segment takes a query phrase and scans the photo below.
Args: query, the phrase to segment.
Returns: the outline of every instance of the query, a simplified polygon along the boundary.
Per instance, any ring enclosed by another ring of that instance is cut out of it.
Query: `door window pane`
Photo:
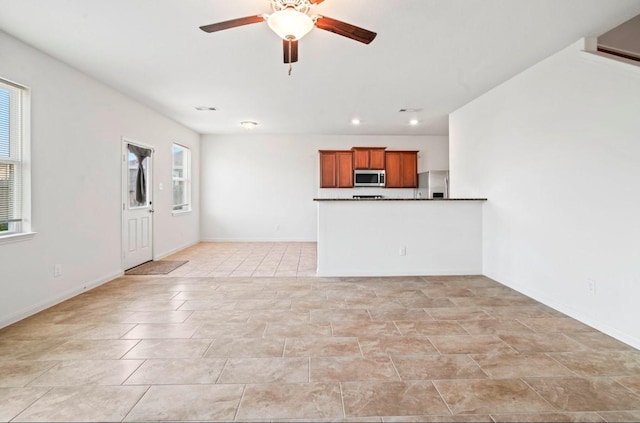
[[[149,197],[147,194],[149,191],[149,157],[145,157],[142,161],[142,170],[140,169],[138,156],[130,151],[128,153],[128,177],[129,199],[129,208],[134,208],[149,207]],[[142,185],[138,188],[139,180],[139,172],[142,171],[141,179],[140,180]],[[138,192],[141,187],[142,191],[142,195]]]

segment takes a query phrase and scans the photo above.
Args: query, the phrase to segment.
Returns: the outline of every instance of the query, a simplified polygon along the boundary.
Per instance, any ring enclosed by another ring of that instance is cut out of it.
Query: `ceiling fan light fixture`
[[[269,26],[277,35],[286,40],[299,40],[309,32],[314,26],[313,19],[309,16],[290,8],[284,10],[280,10],[273,13],[268,17],[267,22]]]

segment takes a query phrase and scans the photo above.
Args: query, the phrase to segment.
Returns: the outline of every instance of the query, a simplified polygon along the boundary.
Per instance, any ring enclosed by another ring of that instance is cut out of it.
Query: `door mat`
[[[169,273],[188,262],[189,261],[179,261],[161,260],[159,261],[151,261],[135,267],[126,271],[125,270],[125,275],[165,275]]]

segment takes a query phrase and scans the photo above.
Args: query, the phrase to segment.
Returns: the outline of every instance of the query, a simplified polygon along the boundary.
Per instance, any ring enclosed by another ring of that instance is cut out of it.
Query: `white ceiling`
[[[200,31],[198,26],[241,17],[271,12],[268,0],[0,0],[0,29],[102,81],[202,134],[241,134],[240,120],[257,120],[260,124],[255,133],[422,135],[447,135],[449,113],[523,70],[585,36],[597,36],[640,13],[640,0],[325,0],[314,12],[378,32],[378,37],[369,46],[316,28],[300,41],[299,60],[290,77],[282,60],[282,43],[264,22],[210,34]],[[217,112],[197,112],[195,106],[216,106]],[[419,108],[419,113],[399,113],[400,108]],[[421,121],[415,128],[406,123],[414,116]],[[354,116],[363,122],[356,128],[349,123]]]

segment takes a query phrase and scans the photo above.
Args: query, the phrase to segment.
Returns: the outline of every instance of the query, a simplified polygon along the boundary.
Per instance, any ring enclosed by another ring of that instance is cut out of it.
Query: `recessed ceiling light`
[[[214,107],[206,106],[196,106],[195,109],[199,111],[216,111],[218,110]]]
[[[361,122],[361,120],[357,118],[355,118],[351,120],[351,123],[354,125],[359,125]]]
[[[244,121],[240,122],[240,124],[243,128],[248,129],[252,129],[259,125],[258,124],[258,123],[254,121]]]
[[[417,119],[411,119],[409,122],[410,125],[415,126],[419,124],[419,120]]]

